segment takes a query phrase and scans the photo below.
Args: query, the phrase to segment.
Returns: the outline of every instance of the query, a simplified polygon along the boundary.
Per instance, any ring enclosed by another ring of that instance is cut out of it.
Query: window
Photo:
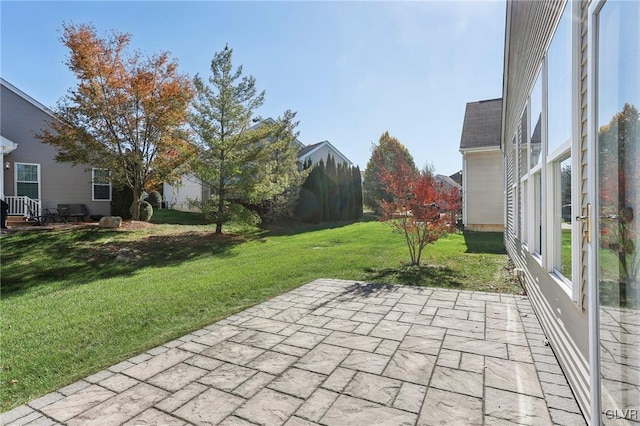
[[[521,229],[521,241],[523,245],[528,245],[529,241],[528,232],[529,215],[528,192],[528,180],[523,180],[520,185],[521,197],[521,204],[520,208],[522,225],[520,229]]]
[[[570,2],[568,2],[564,10],[548,51],[548,76],[547,80],[548,106],[548,154],[552,155],[556,154],[558,149],[564,150],[564,146],[571,141],[571,88],[571,35]]]
[[[540,161],[542,146],[542,73],[539,71],[537,78],[530,96],[531,124],[530,147],[530,168],[533,169],[539,165]]]
[[[532,252],[538,255],[538,259],[542,261],[543,233],[542,227],[543,223],[543,195],[541,158],[543,154],[543,125],[542,121],[543,115],[543,70],[539,71],[530,95],[530,112],[531,122],[530,131],[529,154],[530,180],[529,189],[531,192],[532,216],[529,218],[530,222],[530,236],[531,244],[529,247]]]
[[[528,122],[527,109],[526,106],[521,116],[518,134],[518,174],[519,178],[518,197],[518,205],[519,213],[518,226],[521,242],[527,244],[527,211],[528,207],[527,200],[527,189],[526,180],[528,172],[528,167],[529,163],[528,156]]]
[[[542,229],[543,221],[543,206],[542,208],[543,198],[542,173],[539,171],[534,174],[532,179],[533,187],[534,210],[532,219],[533,223],[533,252],[541,258],[543,253],[543,227]]]
[[[16,190],[15,192],[17,196],[26,196],[35,200],[40,200],[40,165],[36,164],[16,163]]]
[[[571,223],[572,225],[571,206],[571,158],[567,157],[561,161],[554,162],[553,178],[554,184],[554,216],[553,220],[554,226],[553,232],[554,238],[553,266],[555,271],[570,280],[572,276],[572,254],[571,250],[572,246]]]
[[[569,288],[571,288],[572,268],[572,209],[571,198],[572,194],[571,179],[572,112],[571,97],[572,90],[571,81],[572,53],[571,44],[571,10],[569,1],[564,10],[548,51],[547,88],[548,104],[546,117],[548,125],[546,160],[548,176],[547,185],[548,214],[547,218],[549,237],[548,270]]]
[[[111,201],[111,190],[110,171],[103,169],[98,169],[94,168],[92,171],[92,197],[93,201]]]

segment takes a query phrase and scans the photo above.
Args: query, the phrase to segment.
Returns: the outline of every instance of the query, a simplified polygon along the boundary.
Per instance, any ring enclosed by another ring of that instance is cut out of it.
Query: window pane
[[[531,94],[531,122],[532,124],[530,146],[530,167],[532,168],[539,164],[540,160],[541,148],[542,114],[542,74],[539,73],[535,84]]]
[[[567,3],[548,52],[548,154],[550,155],[559,147],[571,139],[571,104],[570,100],[571,90],[571,38],[570,3]]]
[[[110,183],[110,174],[108,170],[100,169],[94,169],[93,172],[93,179],[94,183],[102,184],[106,184]]]
[[[602,419],[604,424],[638,424],[640,393],[640,359],[638,355],[640,320],[640,84],[640,1],[613,1],[609,0],[604,5],[598,17],[596,90],[597,96],[598,190],[599,211],[594,214],[598,228],[598,275],[600,314],[600,335],[601,355],[600,359],[601,395],[603,412],[621,413],[627,420]]]
[[[520,125],[519,152],[519,176],[522,177],[527,174],[528,170],[528,138],[527,111],[526,107],[520,119]]]
[[[572,259],[571,252],[571,225],[572,221],[571,212],[571,158],[567,158],[559,163],[559,168],[560,178],[555,180],[559,185],[556,201],[556,233],[554,233],[557,252],[555,268],[564,276],[570,280],[572,271],[571,264]]]
[[[39,199],[38,192],[38,184],[34,183],[18,182],[17,185],[17,196],[26,196],[32,199]]]
[[[110,185],[94,185],[94,199],[99,200],[109,200],[110,198]]]
[[[527,192],[528,186],[528,181],[524,180],[520,185],[521,197],[521,226],[520,230],[521,236],[521,240],[523,244],[528,244],[528,223],[529,219],[528,217],[529,213],[528,198]]]
[[[535,239],[534,248],[534,252],[542,256],[542,212],[543,214],[542,205],[542,176],[540,171],[534,175],[533,181],[534,187],[534,235]]]
[[[38,182],[38,172],[37,174],[38,167],[37,165],[33,165],[17,164],[17,180],[20,182]]]

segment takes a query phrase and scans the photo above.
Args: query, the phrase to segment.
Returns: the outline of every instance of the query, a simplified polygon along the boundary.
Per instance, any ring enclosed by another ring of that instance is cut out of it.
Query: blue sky
[[[504,1],[342,2],[223,2],[205,1],[183,2],[146,1],[132,2],[40,2],[3,0],[0,4],[1,47],[0,54],[2,77],[45,105],[53,106],[75,82],[64,62],[68,53],[59,40],[62,22],[93,23],[101,35],[113,29],[133,35],[131,46],[146,53],[169,51],[178,61],[182,72],[207,77],[212,56],[227,44],[234,50],[234,63],[256,78],[258,89],[266,91],[266,102],[258,113],[264,117],[281,115],[286,108],[298,112],[300,139],[305,145],[328,140],[363,170],[370,157],[372,144],[387,130],[407,147],[418,165],[433,164],[437,173],[449,175],[461,169],[461,157],[458,151],[466,102],[501,97],[505,7]]]

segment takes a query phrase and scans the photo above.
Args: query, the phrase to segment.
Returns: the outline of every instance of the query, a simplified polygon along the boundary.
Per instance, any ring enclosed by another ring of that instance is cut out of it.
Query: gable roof
[[[304,156],[314,150],[315,150],[315,148],[319,147],[321,143],[318,143],[310,145],[301,147],[301,148],[298,152],[298,156],[299,158]]]
[[[324,141],[301,148],[298,152],[298,160],[303,163],[309,155],[310,156],[314,152],[325,146],[327,146],[331,152],[332,151],[337,163],[341,162],[345,163],[350,166],[352,165],[352,162],[343,154],[328,141],[326,140]]]
[[[462,185],[462,170],[459,171],[449,176],[452,179],[457,183],[460,185]]]
[[[441,182],[450,188],[461,190],[462,186],[449,176],[444,175],[440,174],[436,174],[435,177],[436,182]]]
[[[501,139],[502,99],[496,99],[486,100],[466,103],[466,107],[460,146],[461,151],[473,149],[486,148],[499,148]]]

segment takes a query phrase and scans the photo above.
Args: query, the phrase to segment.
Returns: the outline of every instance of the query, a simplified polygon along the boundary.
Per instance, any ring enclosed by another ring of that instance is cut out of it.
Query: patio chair
[[[40,226],[45,225],[54,221],[54,216],[52,212],[48,209],[42,209],[39,215],[32,207],[25,203],[28,215],[25,219],[26,222],[36,226]]]

